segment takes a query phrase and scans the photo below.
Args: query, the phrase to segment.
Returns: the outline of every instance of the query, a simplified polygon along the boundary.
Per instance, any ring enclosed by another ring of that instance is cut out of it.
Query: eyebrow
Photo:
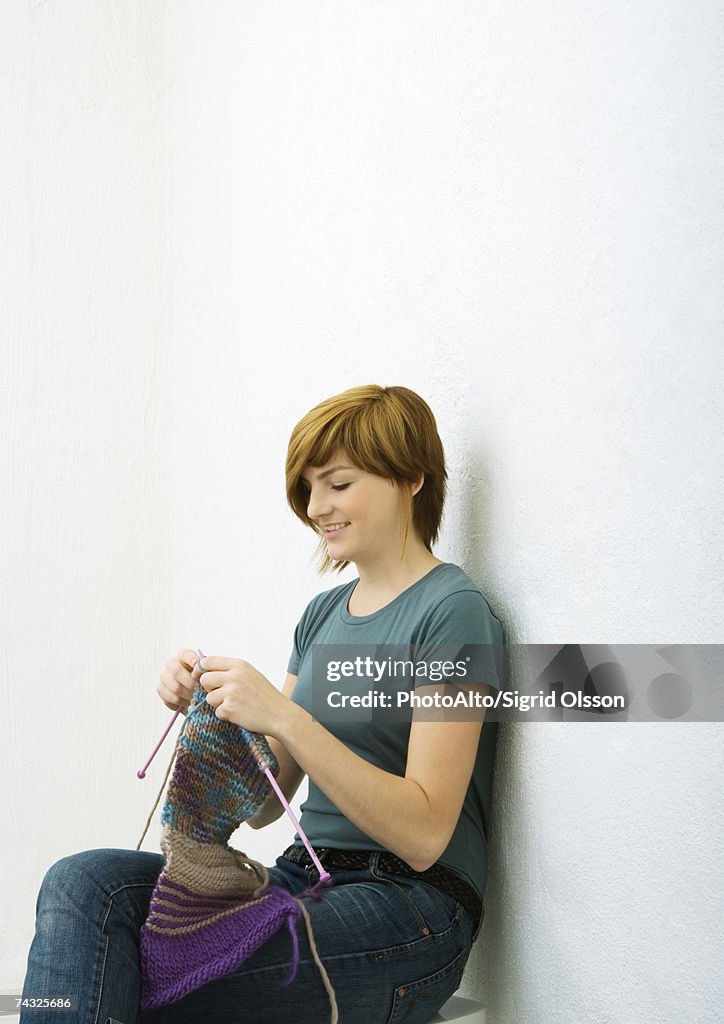
[[[319,474],[318,479],[323,479],[336,471],[341,470],[351,470],[355,467],[343,465],[337,465]],[[301,479],[303,483],[308,483],[307,479],[303,475]]]

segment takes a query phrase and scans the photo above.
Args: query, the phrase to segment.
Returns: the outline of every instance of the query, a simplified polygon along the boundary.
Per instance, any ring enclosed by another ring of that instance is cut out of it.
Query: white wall
[[[175,636],[175,567],[167,537],[172,501],[168,417],[173,388],[167,320],[170,272],[167,254],[169,189],[166,31],[161,3],[62,2],[41,4],[9,0],[0,5],[0,437],[0,479],[0,670],[2,681],[2,805],[0,987],[20,992],[39,883],[53,860],[81,848],[135,844],[142,827],[147,796],[132,769],[167,716],[153,693],[153,670]]]
[[[5,189],[2,259],[3,458],[1,619],[6,836],[0,898],[5,909],[0,988],[22,981],[38,886],[48,865],[63,854],[98,846],[135,847],[172,750],[163,750],[144,784],[134,777],[170,717],[153,691],[163,659],[184,644],[248,659],[281,683],[296,621],[311,594],[338,581],[314,576],[313,541],[284,505],[283,470],[288,432],[311,404],[356,383],[406,384],[431,401],[448,451],[451,495],[438,556],[458,562],[480,582],[514,642],[721,642],[722,520],[719,394],[722,252],[720,203],[724,148],[717,123],[719,5],[631,4],[250,3],[249,2],[4,4],[0,29],[11,59],[0,64]],[[716,829],[722,761],[720,724],[624,725],[515,725],[501,731],[487,919],[463,989],[486,1002],[490,1024],[628,1024],[719,1020],[721,851]],[[268,864],[292,838],[282,820],[261,833],[240,829],[234,843]],[[157,816],[143,848],[159,849]]]

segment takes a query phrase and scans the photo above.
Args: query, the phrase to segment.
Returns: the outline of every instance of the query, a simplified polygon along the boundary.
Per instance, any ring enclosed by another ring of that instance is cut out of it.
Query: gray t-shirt
[[[314,715],[312,680],[313,644],[347,645],[354,658],[355,645],[422,645],[422,649],[434,649],[443,644],[446,658],[449,651],[469,645],[482,652],[486,667],[484,682],[499,689],[506,685],[507,665],[503,627],[478,587],[463,570],[451,562],[437,565],[388,604],[370,615],[354,616],[348,612],[348,600],[359,579],[331,588],[315,596],[306,608],[296,628],[287,670],[298,677],[291,699]],[[439,862],[465,879],[483,899],[487,872],[486,837],[489,831],[491,793],[497,722],[484,721],[473,771],[457,826]],[[404,778],[411,721],[390,721],[390,716],[373,716],[368,721],[358,721],[352,716],[323,724],[327,729],[356,754],[380,768]],[[313,846],[343,849],[381,850],[385,849],[356,827],[310,778],[308,797],[301,807],[301,825]],[[294,842],[302,844],[298,832]],[[496,645],[486,649],[476,645]]]

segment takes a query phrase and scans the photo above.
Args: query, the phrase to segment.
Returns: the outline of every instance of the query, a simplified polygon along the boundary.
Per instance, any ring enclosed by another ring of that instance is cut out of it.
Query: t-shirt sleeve
[[[294,632],[292,651],[288,659],[287,672],[298,676],[301,659],[301,654],[299,642],[299,622]]]
[[[310,611],[314,603],[314,598],[306,607],[294,631],[292,650],[290,654],[287,666],[287,671],[292,674],[298,675],[304,650],[308,623],[310,619]]]
[[[485,683],[496,689],[504,689],[507,672],[507,660],[504,633],[501,623],[493,613],[481,592],[473,590],[461,590],[446,596],[436,605],[427,623],[417,650],[417,660],[425,660],[428,665],[435,661],[440,669],[442,663],[454,664],[456,669],[442,670],[443,677],[451,682]],[[431,682],[428,677],[417,675],[416,686]],[[461,665],[466,666],[461,679]]]

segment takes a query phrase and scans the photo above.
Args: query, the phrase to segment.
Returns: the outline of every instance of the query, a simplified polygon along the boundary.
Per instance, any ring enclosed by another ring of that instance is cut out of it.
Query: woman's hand
[[[201,659],[201,672],[196,664],[191,675],[194,684],[197,678],[207,694],[206,702],[213,707],[218,718],[230,721],[253,732],[276,737],[291,709],[289,700],[261,673],[250,664],[243,660],[217,656],[209,656]]]
[[[182,649],[175,658],[168,659],[165,663],[156,689],[164,704],[173,711],[180,709],[184,715],[188,712],[195,688],[195,682],[190,672],[199,660],[198,652],[190,649]]]

